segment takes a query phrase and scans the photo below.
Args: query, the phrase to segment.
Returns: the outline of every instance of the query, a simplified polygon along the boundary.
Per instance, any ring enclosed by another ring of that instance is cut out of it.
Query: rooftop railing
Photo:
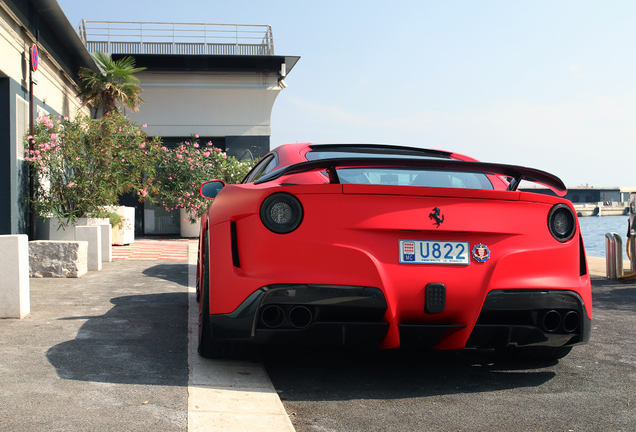
[[[271,26],[267,25],[157,23],[95,21],[83,21],[78,28],[78,34],[90,53],[98,51],[113,54],[169,54],[192,55],[274,55],[274,46]]]

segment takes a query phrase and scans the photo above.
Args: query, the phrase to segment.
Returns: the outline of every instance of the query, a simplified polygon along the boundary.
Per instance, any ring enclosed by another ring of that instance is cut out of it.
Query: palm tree
[[[93,56],[100,70],[98,72],[82,67],[79,74],[82,81],[78,95],[84,101],[82,106],[91,105],[95,108],[95,118],[100,110],[104,113],[114,111],[119,104],[134,111],[138,110],[139,104],[144,102],[140,96],[141,91],[140,81],[134,74],[146,69],[145,67],[135,68],[135,61],[133,57],[125,57],[119,60],[112,60],[110,55],[97,51]]]

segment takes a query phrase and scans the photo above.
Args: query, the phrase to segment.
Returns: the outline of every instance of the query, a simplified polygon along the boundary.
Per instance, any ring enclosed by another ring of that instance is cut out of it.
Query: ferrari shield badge
[[[480,243],[476,245],[475,245],[472,250],[472,255],[474,259],[478,262],[482,263],[486,261],[490,258],[490,253],[489,248],[485,245]]]

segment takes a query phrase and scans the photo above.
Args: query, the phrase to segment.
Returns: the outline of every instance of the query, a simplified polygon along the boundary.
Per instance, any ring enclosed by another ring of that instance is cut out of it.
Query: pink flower
[[[198,134],[194,134],[195,139],[196,138],[199,138],[199,135]]]
[[[182,158],[182,155],[181,154],[177,154],[177,158],[180,159]]]
[[[56,140],[57,138],[57,134],[53,133],[50,135],[51,139],[52,140]]]
[[[141,148],[144,148],[145,146],[145,142],[142,142],[140,145]]]
[[[143,124],[142,127],[147,127],[147,124]]]
[[[199,147],[199,144],[198,143],[194,143],[194,147],[197,148]]]
[[[125,159],[120,160],[123,162],[125,162]]]
[[[69,187],[73,187],[75,184],[74,182],[71,182],[65,186]]]
[[[210,152],[205,152],[204,151],[203,156],[206,157],[210,156]]]

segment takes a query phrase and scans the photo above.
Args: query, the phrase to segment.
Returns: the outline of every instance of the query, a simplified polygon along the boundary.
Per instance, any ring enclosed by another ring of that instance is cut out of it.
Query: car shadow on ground
[[[187,287],[188,285],[188,276],[189,267],[187,263],[181,264],[159,264],[151,267],[143,271],[142,273],[147,276],[159,278],[168,281]],[[174,268],[178,268],[177,272]]]
[[[124,296],[112,298],[110,301],[114,306],[102,316],[58,318],[62,320],[88,319],[78,332],[74,340],[61,343],[50,348],[46,354],[49,361],[55,368],[59,377],[65,379],[110,383],[187,386],[187,370],[188,294],[184,292]],[[156,266],[148,270],[153,276],[161,277],[161,266]],[[175,278],[173,282],[182,284],[182,278]]]
[[[284,349],[268,348],[262,350],[261,357],[275,387],[281,394],[281,399],[290,401],[319,400],[331,401],[359,399],[382,399],[405,398],[504,390],[514,388],[539,386],[554,378],[555,372],[543,369],[554,365],[558,362],[524,363],[501,360],[494,352],[483,350],[446,351],[426,350],[383,350],[360,352],[332,349]]]

